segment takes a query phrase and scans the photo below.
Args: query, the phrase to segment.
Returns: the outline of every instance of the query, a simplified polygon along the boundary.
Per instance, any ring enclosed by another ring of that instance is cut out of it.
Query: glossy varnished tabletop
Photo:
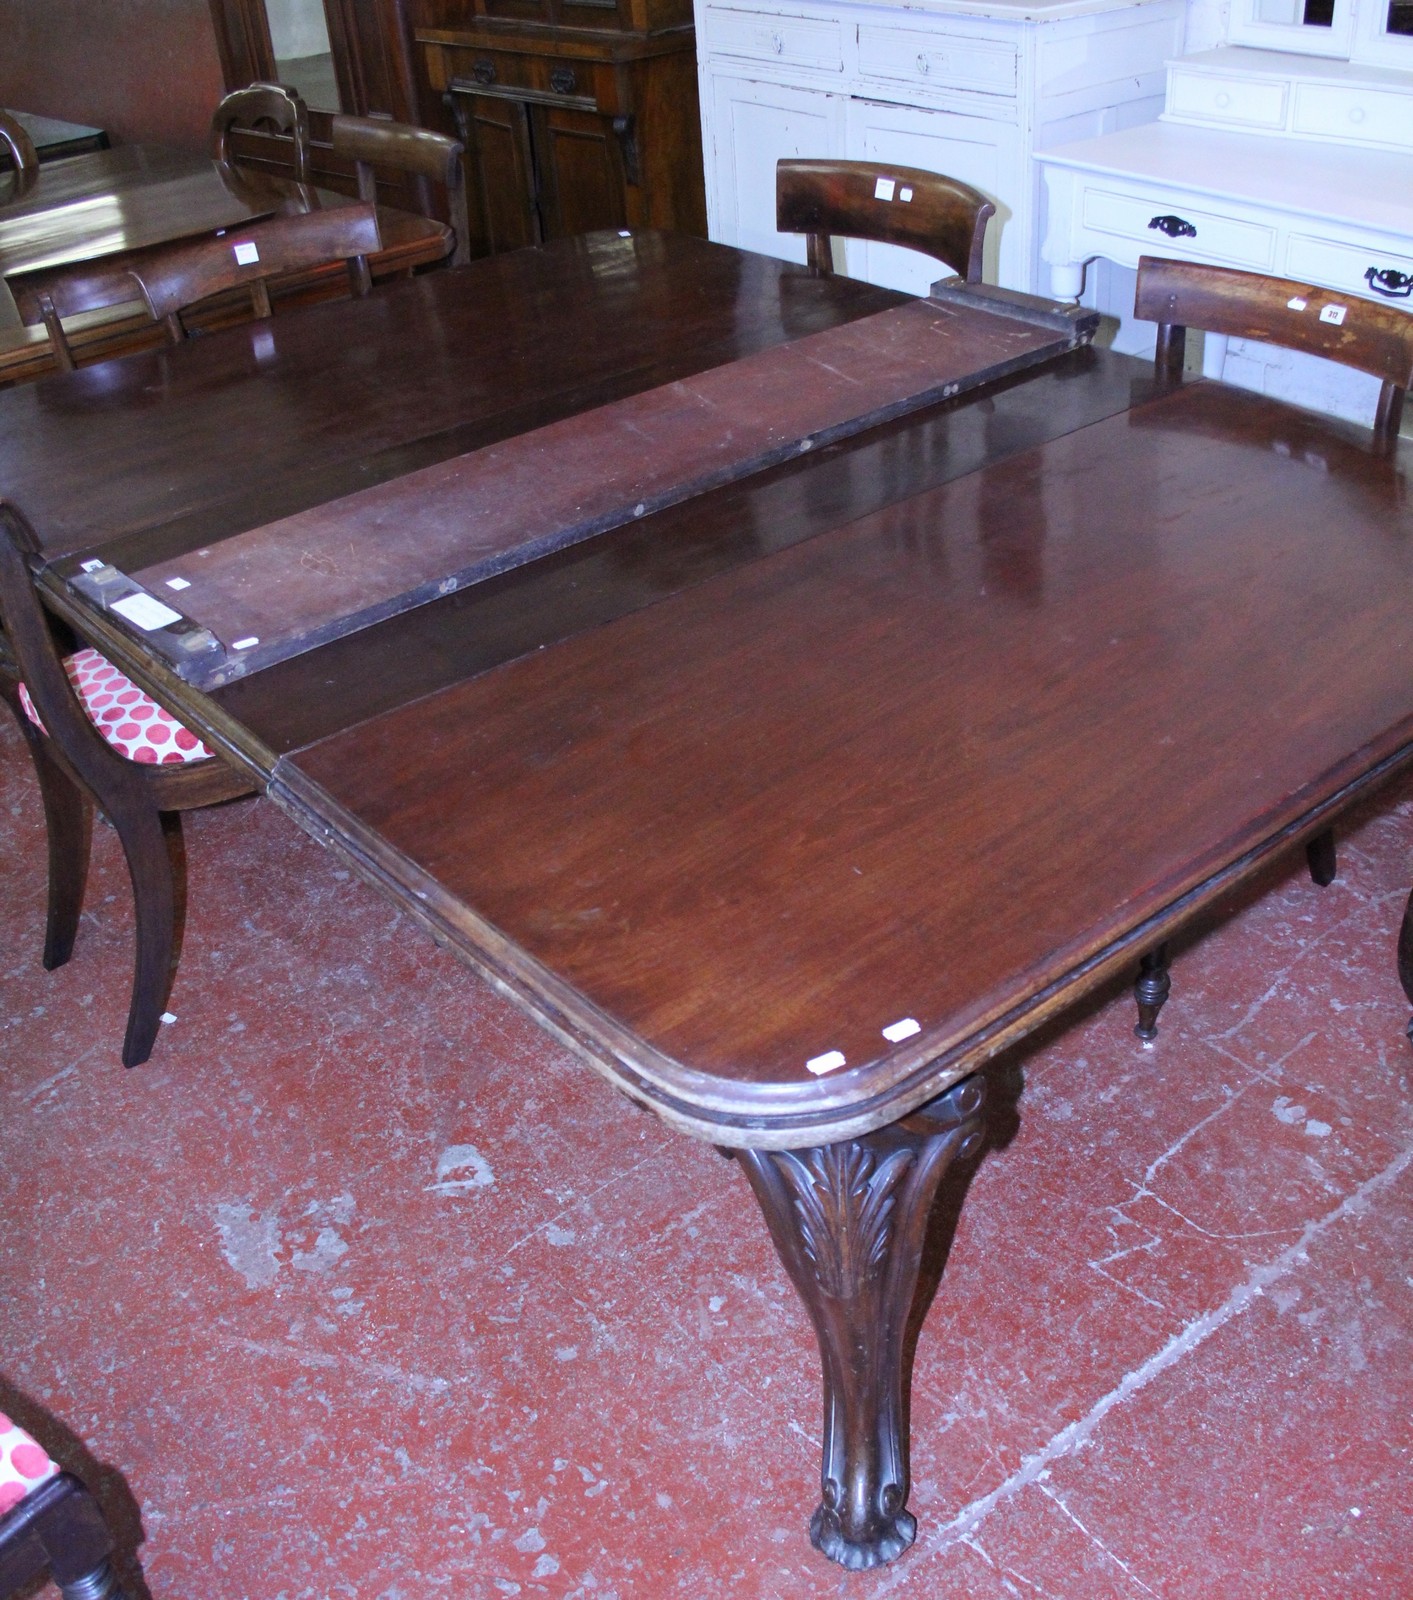
[[[732,1143],[811,1144],[891,1120],[937,1094],[993,1048],[1153,940],[1158,929],[1404,752],[1413,730],[1412,526],[1401,469],[1340,434],[1245,393],[1199,382],[914,495],[896,474],[893,503],[736,566],[659,603],[458,684],[296,753],[275,774],[298,808],[326,822],[619,1083],[685,1127]],[[703,538],[716,510],[707,496],[680,518]],[[881,1031],[907,1017],[921,1030],[895,1047]],[[814,466],[777,496],[809,502]],[[834,1051],[845,1064],[824,1076],[806,1068]]]

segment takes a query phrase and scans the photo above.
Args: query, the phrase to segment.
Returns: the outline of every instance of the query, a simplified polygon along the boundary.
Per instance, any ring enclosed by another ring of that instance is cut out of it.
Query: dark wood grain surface
[[[902,302],[903,296],[847,280],[827,283],[802,268],[679,235],[589,235],[380,288],[360,301],[334,303],[169,350],[142,354],[0,394],[0,481],[36,527],[51,557],[101,544],[111,560],[131,571],[585,409]]]
[[[1070,348],[1071,333],[966,304],[919,299],[612,402],[130,574],[148,591],[168,595],[186,618],[211,631],[220,645],[182,672],[201,688],[227,682],[664,507],[1048,359]]]
[[[737,1125],[737,1143],[789,1142],[791,1125],[889,1121],[957,1077],[992,1035],[1082,985],[1127,941],[1406,754],[1413,727],[1413,621],[1404,602],[1413,569],[1404,469],[1337,433],[1248,394],[1199,383],[720,574],[670,598],[341,733],[281,764],[286,799],[348,837],[367,863],[623,1083],[685,1123]],[[833,1050],[847,1058],[841,1071],[816,1078],[805,1063]],[[921,1030],[895,1047],[880,1030],[907,1017]]]

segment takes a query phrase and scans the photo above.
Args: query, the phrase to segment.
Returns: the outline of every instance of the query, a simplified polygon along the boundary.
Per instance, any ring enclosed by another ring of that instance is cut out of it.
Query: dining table
[[[1060,308],[942,285],[925,301],[700,240],[626,231],[557,242],[376,290],[373,295],[0,393],[0,483],[44,544],[35,578],[51,608],[256,781],[272,802],[636,1104],[736,1160],[817,1333],[825,1398],[820,1497],[808,1524],[816,1547],[849,1569],[895,1560],[909,1546],[908,1353],[937,1262],[925,1243],[935,1195],[986,1149],[992,1063],[1413,762],[1413,530],[1407,445],[1381,456],[1358,431],[1213,382],[1174,379],[1087,342],[1093,325]],[[121,602],[140,592],[172,614],[132,622]],[[890,407],[872,387],[885,367],[910,398]],[[834,428],[835,402],[864,422]],[[446,579],[425,582],[427,549]]]

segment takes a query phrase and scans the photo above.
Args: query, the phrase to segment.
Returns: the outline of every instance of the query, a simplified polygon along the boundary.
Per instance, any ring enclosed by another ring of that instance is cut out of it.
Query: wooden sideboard
[[[945,173],[983,190],[998,207],[988,235],[985,278],[1031,292],[1040,285],[1041,192],[1035,153],[1051,145],[1153,119],[1162,105],[1163,63],[1181,46],[1183,0],[911,0],[907,5],[847,0],[696,0],[710,235],[714,240],[803,261],[804,239],[775,231],[775,164],[780,157],[834,157],[911,165]],[[837,265],[853,277],[924,294],[937,267],[914,253],[857,241],[836,241]]]
[[[490,253],[602,228],[648,227],[702,234],[706,231],[693,31],[689,0],[425,0],[415,36],[432,92],[443,96],[466,147],[473,252]]]

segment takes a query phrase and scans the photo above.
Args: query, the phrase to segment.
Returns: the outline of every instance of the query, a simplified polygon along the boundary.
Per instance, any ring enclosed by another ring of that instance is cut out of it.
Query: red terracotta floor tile
[[[1412,1596],[1405,1563],[1413,1521],[1409,1387],[1413,1058],[1391,954],[1413,855],[1413,799],[1395,791],[1342,831],[1340,879],[1321,892],[1295,857],[1175,952],[1174,991],[1153,1050],[1138,1045],[1125,992],[1076,1012],[1026,1050],[1018,1127],[972,1176],[941,1287],[917,1343],[913,1399],[915,1548],[889,1570],[848,1575],[811,1551],[803,1531],[817,1494],[820,1399],[812,1336],[736,1167],[638,1112],[262,803],[242,803],[189,819],[189,926],[172,1011],[151,1063],[128,1074],[117,1065],[131,958],[131,903],[115,837],[100,827],[80,944],[65,970],[42,973],[42,826],[23,748],[7,723],[0,733],[0,1401],[95,1480],[155,1600],[415,1600],[550,1596],[587,1600],[1006,1597]]]

